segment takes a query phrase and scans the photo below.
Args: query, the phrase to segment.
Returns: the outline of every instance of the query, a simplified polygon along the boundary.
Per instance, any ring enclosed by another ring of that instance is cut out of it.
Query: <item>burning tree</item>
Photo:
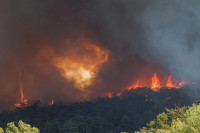
[[[19,82],[20,92],[20,96],[21,96],[19,101],[17,101],[19,102],[15,104],[15,107],[18,108],[23,108],[27,106],[28,105],[28,101],[29,100],[25,99],[23,92],[23,88],[21,78],[21,74],[20,72]]]

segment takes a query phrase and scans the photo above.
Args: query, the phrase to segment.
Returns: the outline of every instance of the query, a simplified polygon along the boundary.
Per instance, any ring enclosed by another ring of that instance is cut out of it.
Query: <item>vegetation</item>
[[[190,107],[185,107],[173,109],[166,109],[166,111],[168,112],[159,114],[156,119],[147,124],[147,127],[145,127],[138,132],[135,133],[199,133],[200,131],[200,105],[194,104]]]
[[[7,123],[11,121],[17,122],[20,120],[30,124],[35,127],[39,128],[42,133],[117,133],[126,132],[132,133],[138,130],[144,126],[150,121],[154,119],[161,112],[165,111],[165,107],[170,108],[174,108],[174,106],[187,105],[191,105],[191,101],[187,96],[182,90],[173,89],[167,90],[162,90],[159,92],[155,92],[150,89],[144,88],[125,92],[119,97],[107,98],[102,98],[95,101],[89,102],[79,102],[68,105],[56,104],[52,106],[44,107],[40,106],[40,103],[36,103],[24,109],[17,109],[16,111],[8,112],[4,112],[0,114],[0,126],[5,128]],[[56,99],[54,103],[57,103]]]
[[[14,123],[15,122],[11,122],[7,124],[7,128],[6,126],[4,131],[3,128],[0,127],[0,133],[40,133],[39,129],[34,127],[32,127],[28,124],[27,124],[20,120],[17,125],[16,127]]]

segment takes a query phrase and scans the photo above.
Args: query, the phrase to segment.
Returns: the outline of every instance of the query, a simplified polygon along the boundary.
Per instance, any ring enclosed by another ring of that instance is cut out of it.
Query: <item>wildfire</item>
[[[163,84],[163,82],[158,76],[156,71],[153,75],[153,77],[151,79],[151,84],[146,83],[148,82],[143,82],[143,80],[141,79],[136,80],[133,84],[129,86],[124,89],[123,90],[123,91],[126,90],[133,90],[137,88],[147,87],[152,89],[154,91],[159,91],[162,87],[165,88],[171,89],[172,88],[177,88],[177,89],[182,87],[190,83],[190,82],[183,81],[177,82],[173,81],[173,79],[171,75],[169,75],[167,81],[166,80]],[[114,96],[117,96],[120,97],[123,92],[120,92],[116,93],[116,94],[112,92],[107,92],[106,95],[106,97],[111,98]],[[165,99],[167,100],[172,99],[170,98],[172,97],[168,97],[168,98]],[[146,95],[145,97],[147,97]]]
[[[15,107],[22,108],[27,106],[28,102],[27,98],[26,100],[23,93],[23,88],[21,80],[21,72],[20,74],[19,82],[20,92],[20,97],[21,95],[19,102],[15,104]]]
[[[182,87],[187,84],[185,81],[182,81],[177,84],[176,84],[172,82],[172,78],[171,74],[168,78],[168,80],[166,86],[169,88],[178,88]]]
[[[180,83],[179,81],[178,88],[182,87],[187,84],[188,84],[188,82],[182,81]]]
[[[54,103],[54,99],[52,98],[50,105],[53,105]]]
[[[109,51],[106,50],[100,47],[96,44],[95,43],[88,40],[82,40],[80,41],[76,42],[80,44],[78,49],[75,47],[70,48],[70,49],[66,54],[65,56],[58,56],[54,58],[53,63],[56,68],[58,68],[59,71],[64,78],[70,82],[72,82],[75,88],[82,90],[87,87],[93,84],[94,82],[94,80],[97,75],[99,71],[101,66],[108,61]]]
[[[113,94],[113,92],[108,92],[107,94],[106,92],[106,97],[111,98],[112,98]]]
[[[127,86],[127,90],[135,89],[139,87],[142,87],[140,86],[139,85],[139,80],[137,80],[134,84],[128,87]]]
[[[121,96],[122,93],[120,92],[118,93],[117,94],[118,97]]]
[[[144,87],[149,87],[154,91],[159,91],[159,89],[163,87],[168,88],[180,88],[186,85],[187,84],[189,84],[189,82],[182,81],[178,82],[174,82],[172,79],[172,77],[170,74],[166,83],[166,84],[161,83],[161,81],[156,72],[155,72],[152,78],[151,79],[151,85],[147,84],[141,84],[139,79],[130,86],[126,88],[126,90],[137,89],[135,88]]]
[[[161,84],[156,72],[155,72],[152,78],[152,82],[151,89],[155,91],[157,91],[161,88]]]
[[[172,77],[171,74],[168,78],[166,86],[170,88],[176,88],[176,84],[175,86],[172,82]]]

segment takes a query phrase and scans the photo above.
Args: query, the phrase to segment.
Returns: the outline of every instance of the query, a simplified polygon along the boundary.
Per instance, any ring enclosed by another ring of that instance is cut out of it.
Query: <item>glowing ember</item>
[[[121,92],[119,93],[117,93],[118,98],[120,95],[121,97]]]
[[[21,98],[20,98],[19,102],[15,104],[15,107],[22,108],[27,106],[28,102],[27,98],[26,100],[23,93],[23,88],[21,80],[21,72],[20,74],[19,82],[20,92]]]
[[[106,92],[106,97],[111,98],[112,98],[113,94],[113,92],[108,92],[107,94]]]
[[[151,88],[153,91],[157,91],[161,88],[161,84],[156,72],[155,72],[152,78],[152,83]]]
[[[66,55],[61,57],[60,56],[56,56],[53,61],[54,66],[58,68],[59,71],[64,78],[70,82],[72,82],[75,88],[77,88],[80,90],[84,90],[84,88],[85,88],[93,84],[94,84],[94,80],[98,73],[102,64],[103,64],[108,61],[109,52],[106,50],[100,47],[94,43],[90,41],[86,40],[82,40],[80,43],[80,41],[76,42],[80,44],[78,50],[76,47],[70,48],[70,51],[65,53],[67,54]]]
[[[53,105],[54,103],[54,99],[52,99],[50,105]]]

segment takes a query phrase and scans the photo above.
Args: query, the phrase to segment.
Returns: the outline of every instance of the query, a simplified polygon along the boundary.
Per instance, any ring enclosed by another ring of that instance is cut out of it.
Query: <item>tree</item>
[[[4,131],[1,127],[0,129],[0,133],[36,133],[40,133],[39,129],[34,127],[32,127],[28,124],[23,122],[21,120],[18,122],[18,126],[15,126],[14,122],[12,122],[8,123],[6,129],[5,127],[5,132]]]
[[[147,127],[144,127],[138,132],[135,133],[148,133],[152,132],[159,133],[189,133],[187,132],[194,133],[199,133],[200,131],[200,105],[193,104],[192,107],[185,107],[173,109],[166,109],[167,113],[163,113],[158,115],[156,119],[147,124]]]

